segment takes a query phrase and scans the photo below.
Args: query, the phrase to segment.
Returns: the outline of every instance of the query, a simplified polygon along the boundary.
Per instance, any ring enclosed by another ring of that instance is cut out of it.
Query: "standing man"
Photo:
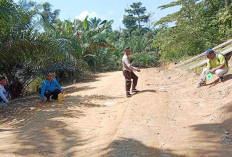
[[[209,72],[217,74],[220,80],[218,81],[222,82],[224,80],[223,76],[227,73],[228,73],[229,69],[227,62],[225,58],[222,54],[216,54],[212,49],[208,49],[205,54],[205,56],[209,59],[207,63],[207,67],[203,69],[201,77],[201,80],[198,86],[198,87],[206,85],[206,76],[208,73]]]
[[[50,101],[50,96],[52,96],[51,98],[55,100],[59,99],[58,98],[58,93],[59,95],[62,91],[62,89],[60,85],[57,81],[57,80],[53,78],[51,73],[47,73],[46,78],[42,83],[41,88],[41,101],[44,102],[44,96],[48,97],[47,98],[47,101]]]
[[[2,103],[8,103],[8,101],[7,97],[9,96],[9,92],[6,91],[4,87],[6,84],[6,78],[4,77],[0,77],[0,106],[4,104]]]
[[[140,72],[140,69],[136,68],[131,65],[129,57],[128,57],[131,53],[131,49],[132,48],[128,47],[126,48],[125,49],[125,53],[122,59],[122,66],[123,74],[125,78],[126,82],[126,95],[127,97],[131,97],[132,95],[130,93],[131,83],[131,79],[133,79],[132,92],[140,92],[137,90],[136,89],[138,78],[134,73],[133,70],[138,71],[136,72]]]

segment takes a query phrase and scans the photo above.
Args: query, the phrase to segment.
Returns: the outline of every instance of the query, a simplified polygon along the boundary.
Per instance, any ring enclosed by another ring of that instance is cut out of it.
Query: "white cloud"
[[[83,20],[86,18],[87,15],[89,18],[95,18],[93,17],[101,18],[97,13],[93,11],[93,12],[84,11],[81,13],[77,16],[76,15],[76,19]]]
[[[116,11],[114,10],[110,10],[109,12],[108,10],[108,15],[112,15],[116,13]]]

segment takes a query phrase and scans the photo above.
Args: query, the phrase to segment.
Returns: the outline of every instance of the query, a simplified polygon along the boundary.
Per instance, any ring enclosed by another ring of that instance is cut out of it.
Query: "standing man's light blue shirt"
[[[56,90],[56,89],[60,89],[58,90],[62,91],[62,89],[60,85],[57,81],[56,79],[52,78],[53,79],[49,82],[46,78],[42,83],[41,88],[41,99],[45,98],[44,97],[45,90],[46,91],[51,91],[52,92]]]
[[[8,96],[8,92],[5,90],[4,86],[0,85],[0,96],[4,102],[4,103],[8,103],[7,96]]]

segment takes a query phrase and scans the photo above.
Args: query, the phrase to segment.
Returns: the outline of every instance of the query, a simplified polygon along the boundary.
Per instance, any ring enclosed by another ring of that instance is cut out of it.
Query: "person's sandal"
[[[205,81],[201,81],[198,86],[199,87],[205,86],[206,84],[206,82]]]

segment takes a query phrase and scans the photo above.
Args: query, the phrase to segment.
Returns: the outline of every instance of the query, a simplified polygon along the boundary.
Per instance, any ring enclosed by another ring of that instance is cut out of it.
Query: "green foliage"
[[[213,1],[205,0],[207,1],[195,0],[178,0],[166,5],[160,6],[161,9],[165,9],[171,7],[177,6],[181,6],[180,10],[172,14],[166,16],[157,21],[155,25],[159,27],[157,34],[154,38],[154,46],[158,49],[161,56],[162,60],[178,60],[182,58],[182,57],[193,56],[202,52],[209,48],[211,48],[220,43],[226,40],[231,37],[231,18],[232,14],[231,9],[231,2],[218,0]],[[167,27],[167,25],[175,22],[175,26],[171,27]]]
[[[89,24],[91,28],[97,28],[101,23],[102,25],[101,21],[101,19],[99,18],[94,17],[96,18],[90,18]]]
[[[39,77],[35,79],[30,83],[28,90],[32,90],[27,92],[38,92],[38,89],[41,88],[41,84],[43,80],[43,78],[41,77]]]
[[[48,2],[46,2],[42,4],[43,11],[41,13],[40,11],[41,18],[42,16],[42,21],[43,25],[45,28],[46,30],[46,28],[49,24],[53,24],[56,23],[57,19],[58,21],[58,17],[60,10],[58,10],[52,11],[52,5]]]
[[[124,24],[126,28],[131,29],[141,28],[141,23],[144,22],[148,22],[149,15],[145,15],[146,9],[145,7],[142,7],[142,3],[140,2],[136,2],[138,3],[133,3],[133,4],[129,6],[132,8],[126,9],[125,8],[125,12],[129,14],[128,15],[124,15],[123,20],[123,24]]]
[[[108,21],[95,18],[88,19],[88,15],[83,21],[77,20],[72,21],[66,20],[62,21],[58,18],[59,10],[52,11],[52,5],[47,2],[42,4],[38,4],[32,1],[22,0],[17,4],[10,0],[0,0],[0,7],[0,74],[7,77],[11,91],[11,95],[15,98],[20,96],[30,88],[34,92],[40,84],[45,72],[53,72],[60,83],[70,83],[76,80],[84,78],[89,78],[89,71],[96,72],[116,70],[121,69],[121,59],[124,53],[124,48],[130,46],[134,54],[134,61],[135,65],[143,67],[148,67],[157,65],[158,59],[157,49],[152,46],[152,39],[157,31],[142,27],[142,23],[147,22],[149,16],[145,15],[146,9],[141,2],[132,4],[130,9],[126,10],[134,21],[134,28],[126,29],[118,31],[112,29],[113,20]]]
[[[39,76],[43,76],[47,68],[55,63],[60,62],[65,60],[72,61],[76,56],[69,51],[67,52],[64,50],[66,45],[60,43],[66,43],[70,41],[55,38],[50,34],[55,33],[55,26],[50,31],[50,27],[45,26],[46,32],[39,32],[36,28],[34,21],[34,16],[39,16],[43,17],[35,3],[33,9],[28,8],[24,9],[26,5],[21,6],[14,3],[10,1],[0,1],[0,8],[6,11],[5,14],[1,14],[0,23],[1,27],[0,32],[1,39],[0,40],[1,47],[0,52],[0,74],[6,76],[11,87],[11,94],[14,98],[20,96],[30,83]],[[51,26],[53,25],[52,21],[47,21]],[[5,26],[5,23],[10,24]]]
[[[133,66],[142,67],[146,68],[149,67],[154,67],[158,65],[158,61],[159,59],[157,53],[149,53],[143,52],[145,53],[137,53],[131,56],[131,58]]]
[[[22,7],[13,3],[12,1],[2,0],[4,1],[0,1],[0,6],[4,13],[0,15],[1,16],[0,25],[2,26],[0,30],[0,42],[1,46],[0,53],[0,70],[1,74],[6,76],[10,84],[14,84],[14,85],[17,90],[12,91],[12,97],[18,97],[22,92],[30,83],[35,77],[39,72],[40,69],[50,61],[47,60],[45,64],[43,64],[45,60],[40,59],[43,58],[49,59],[50,53],[55,55],[59,58],[59,54],[57,54],[57,45],[53,41],[53,39],[50,39],[37,31],[33,25],[33,19],[37,14],[38,10],[36,6],[32,9],[28,10],[22,10]]]
[[[87,20],[88,16],[84,19],[83,24],[84,31],[85,30],[87,30],[87,26],[88,24]]]

